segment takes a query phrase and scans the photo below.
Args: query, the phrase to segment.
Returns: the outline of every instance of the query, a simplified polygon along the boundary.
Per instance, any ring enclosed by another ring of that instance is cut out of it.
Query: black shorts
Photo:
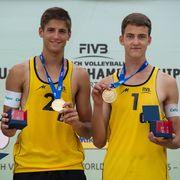
[[[58,171],[53,171],[37,172],[20,173],[15,173],[13,177],[13,180],[86,180],[86,178],[85,174],[83,170],[60,170]]]

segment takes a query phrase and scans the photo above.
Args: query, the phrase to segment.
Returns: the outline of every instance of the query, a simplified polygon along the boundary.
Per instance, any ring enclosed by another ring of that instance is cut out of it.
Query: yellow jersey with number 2
[[[28,125],[20,133],[14,148],[15,166],[15,173],[26,172],[50,171],[57,170],[64,170],[83,169],[82,163],[84,159],[84,155],[82,146],[76,134],[73,130],[71,126],[62,122],[58,121],[58,117],[59,113],[52,110],[51,105],[54,98],[50,87],[49,83],[42,81],[38,75],[36,69],[36,63],[35,59],[31,58],[30,61],[30,85],[29,92],[25,108],[24,110],[27,110],[27,121]],[[67,60],[67,71],[64,76],[63,85],[62,98],[67,102],[72,102],[72,95],[71,80],[73,65],[71,61]],[[55,83],[56,88],[58,83]]]

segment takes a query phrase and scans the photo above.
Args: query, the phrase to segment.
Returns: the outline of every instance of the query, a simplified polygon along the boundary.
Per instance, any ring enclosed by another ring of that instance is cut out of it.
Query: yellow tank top
[[[19,135],[16,143],[14,147],[14,152],[15,166],[14,170],[16,173],[23,172],[49,171],[56,170],[64,170],[83,169],[82,163],[84,159],[84,154],[82,146],[76,134],[73,130],[71,126],[57,120],[59,113],[52,110],[50,106],[53,99],[53,96],[50,87],[48,83],[42,81],[38,76],[36,72],[35,60],[32,57],[30,60],[30,87],[27,102],[24,110],[27,110],[27,119],[28,125],[21,131]],[[62,97],[66,102],[72,102],[71,80],[73,65],[71,61],[68,61],[67,71],[64,78],[63,82],[63,86]]]
[[[103,175],[103,180],[168,180],[168,175],[166,153],[166,149],[149,141],[148,137],[149,129],[149,123],[145,123],[142,118],[142,105],[158,105],[160,108],[158,98],[156,92],[156,80],[158,69],[154,68],[150,76],[146,82],[142,84],[138,85],[127,85],[123,84],[116,88],[116,91],[118,95],[116,101],[112,103],[111,117],[109,123],[109,130],[108,145],[107,152],[105,157]],[[118,81],[117,74],[118,73],[114,73],[114,82]],[[161,118],[162,118],[162,113],[160,114]]]

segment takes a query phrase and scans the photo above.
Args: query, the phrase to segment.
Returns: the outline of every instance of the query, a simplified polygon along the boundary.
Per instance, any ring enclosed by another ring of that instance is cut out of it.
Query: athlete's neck
[[[132,59],[126,58],[125,63],[125,67],[126,75],[131,75],[132,74],[139,69],[144,62],[145,62],[146,58],[144,57],[140,59],[133,58],[135,59],[130,58]]]
[[[62,65],[62,62],[64,57],[64,53],[54,53],[50,52],[52,53],[43,50],[42,54],[43,52],[43,54],[45,66],[50,66],[48,67],[53,66],[58,66],[58,67]]]

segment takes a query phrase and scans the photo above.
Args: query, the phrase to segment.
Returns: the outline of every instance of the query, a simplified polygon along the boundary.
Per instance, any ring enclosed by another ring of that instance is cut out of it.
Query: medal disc
[[[111,103],[115,101],[117,97],[117,94],[115,89],[114,88],[109,90],[106,89],[103,91],[102,96],[103,100],[107,103]]]
[[[63,108],[64,110],[63,106],[65,103],[66,102],[62,99],[56,99],[52,102],[51,106],[54,111],[58,111],[58,112],[62,110]]]

